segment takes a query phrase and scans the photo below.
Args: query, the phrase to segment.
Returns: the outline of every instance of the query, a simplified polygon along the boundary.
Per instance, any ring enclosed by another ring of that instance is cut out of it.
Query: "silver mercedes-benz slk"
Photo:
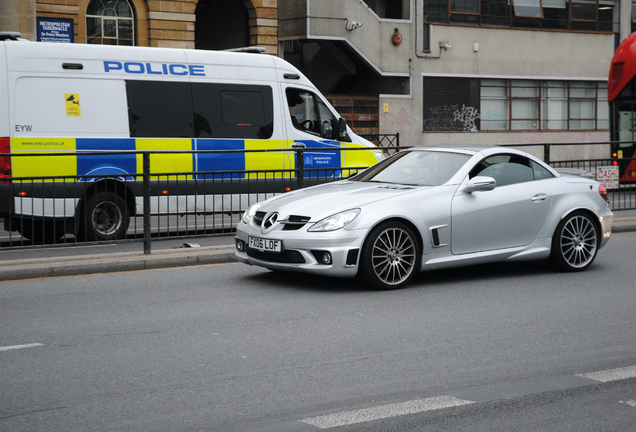
[[[385,289],[401,288],[419,271],[501,261],[548,260],[558,269],[565,271],[579,271],[591,266],[599,249],[607,243],[611,234],[613,218],[605,188],[587,176],[563,175],[529,154],[509,148],[494,147],[464,148],[418,148],[400,152],[348,179],[290,192],[252,205],[244,214],[236,229],[236,256],[241,262],[274,270],[298,271],[336,277],[360,277],[376,288]]]

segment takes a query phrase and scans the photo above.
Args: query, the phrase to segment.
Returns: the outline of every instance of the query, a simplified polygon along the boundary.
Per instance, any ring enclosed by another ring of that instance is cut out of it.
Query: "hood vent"
[[[395,185],[397,186],[382,186],[378,187],[381,189],[398,190],[407,190],[414,189],[413,187],[407,186],[399,186]]]

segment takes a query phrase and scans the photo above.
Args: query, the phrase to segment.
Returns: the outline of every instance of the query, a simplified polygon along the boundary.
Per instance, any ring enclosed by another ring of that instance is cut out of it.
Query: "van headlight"
[[[250,220],[254,217],[258,209],[259,208],[260,208],[262,204],[260,203],[256,203],[246,209],[242,216],[242,222],[248,224]]]
[[[328,217],[323,219],[312,226],[307,230],[310,232],[323,232],[334,231],[340,229],[344,227],[353,221],[360,213],[361,209],[351,209]]]

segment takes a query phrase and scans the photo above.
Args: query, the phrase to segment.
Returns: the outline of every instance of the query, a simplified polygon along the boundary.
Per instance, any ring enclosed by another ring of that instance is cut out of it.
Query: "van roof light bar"
[[[254,53],[263,53],[267,50],[266,49],[262,47],[251,46],[249,47],[234,48],[222,50],[224,51],[229,52]]]
[[[5,40],[15,40],[17,41],[23,35],[19,32],[7,31],[3,31],[1,32],[0,33],[0,41]]]

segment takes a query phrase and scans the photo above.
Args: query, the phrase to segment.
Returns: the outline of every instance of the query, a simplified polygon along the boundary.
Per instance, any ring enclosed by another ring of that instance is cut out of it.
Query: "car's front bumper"
[[[360,252],[366,230],[339,230],[335,232],[323,233],[293,232],[291,235],[283,231],[279,231],[266,235],[244,223],[240,222],[236,230],[235,240],[236,250],[235,254],[238,260],[246,264],[259,266],[274,270],[296,271],[335,277],[353,277],[357,275]],[[283,241],[283,252],[279,253],[260,251],[248,247],[248,240],[249,236]],[[329,253],[330,261],[327,265],[323,260],[324,253]]]

